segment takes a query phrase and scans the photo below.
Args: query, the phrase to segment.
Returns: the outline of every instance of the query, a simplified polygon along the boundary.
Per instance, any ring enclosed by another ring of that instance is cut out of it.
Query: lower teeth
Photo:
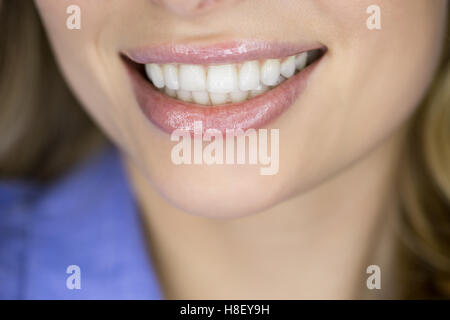
[[[236,91],[228,93],[213,93],[206,91],[196,91],[174,90],[167,88],[161,88],[157,90],[164,93],[168,96],[176,99],[181,101],[203,105],[207,106],[212,105],[219,105],[231,103],[237,103],[245,101],[260,95],[276,87],[287,79],[284,79],[274,86],[267,86],[259,84],[259,87],[254,90],[244,91]]]

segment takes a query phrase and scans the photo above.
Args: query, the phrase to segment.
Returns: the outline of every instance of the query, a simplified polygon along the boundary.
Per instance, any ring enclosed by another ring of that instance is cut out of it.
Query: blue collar
[[[138,212],[117,151],[112,148],[108,149],[85,162],[66,176],[49,186],[44,187],[22,182],[0,182],[0,299],[161,299],[162,295],[155,272],[152,266]],[[77,273],[66,274],[67,268],[72,265],[79,266],[81,289],[68,289],[67,279]]]

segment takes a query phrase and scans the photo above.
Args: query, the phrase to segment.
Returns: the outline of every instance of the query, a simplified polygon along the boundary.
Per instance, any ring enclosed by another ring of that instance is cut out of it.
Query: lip
[[[245,131],[250,128],[257,129],[269,124],[291,106],[306,88],[310,76],[325,55],[326,49],[323,45],[299,45],[252,41],[248,42],[239,41],[230,43],[211,46],[167,45],[147,47],[126,52],[124,59],[139,106],[145,115],[152,123],[165,132],[170,134],[177,129],[185,130],[194,133],[194,122],[201,121],[203,130],[216,129],[224,134],[229,130],[241,129]],[[271,58],[281,58],[316,49],[323,49],[324,53],[321,58],[278,86],[263,94],[243,102],[206,107],[174,99],[157,90],[139,71],[136,64],[157,63],[177,63],[200,64],[225,63],[237,63],[242,61]]]
[[[286,57],[308,51],[324,48],[326,47],[320,43],[302,44],[297,44],[277,42],[259,41],[231,41],[208,46],[202,45],[168,44],[164,44],[156,46],[151,46],[134,49],[126,51],[125,54],[129,59],[139,64],[156,63],[210,64],[221,63],[236,63],[244,61],[261,59]]]

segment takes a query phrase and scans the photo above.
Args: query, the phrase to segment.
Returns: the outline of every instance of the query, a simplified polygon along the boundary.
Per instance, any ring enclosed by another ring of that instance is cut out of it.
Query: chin
[[[220,172],[215,172],[218,168],[209,168],[208,172],[201,173],[193,172],[189,169],[185,174],[178,172],[172,175],[174,180],[157,182],[155,190],[169,205],[177,208],[184,213],[196,216],[225,219],[230,218],[238,218],[252,215],[263,212],[283,201],[284,197],[279,186],[284,185],[284,191],[287,183],[283,183],[283,177],[278,175],[274,176],[260,176],[257,168],[234,168],[220,168]]]

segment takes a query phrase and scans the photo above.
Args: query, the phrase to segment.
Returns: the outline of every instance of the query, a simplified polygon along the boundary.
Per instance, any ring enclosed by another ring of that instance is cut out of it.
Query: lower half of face
[[[68,10],[64,1],[36,0],[58,60],[67,79],[86,109],[157,192],[175,206],[188,213],[209,216],[234,217],[261,211],[312,188],[371,151],[405,122],[419,102],[431,80],[439,58],[445,25],[446,0],[377,1],[377,7],[367,0],[357,2],[325,0],[283,1],[260,0],[220,1],[202,10],[202,1],[186,1],[185,6],[173,5],[172,1],[93,1],[83,0],[73,1],[79,10]],[[240,132],[250,135],[243,150],[237,150],[238,138],[230,136]],[[204,140],[213,135],[212,141],[223,141],[222,146]],[[80,29],[69,26],[79,17]],[[225,158],[232,148],[235,152],[233,160]],[[245,158],[240,164],[237,159],[243,151]],[[226,147],[229,140],[235,141],[234,147]],[[256,149],[256,160],[249,157]]]

